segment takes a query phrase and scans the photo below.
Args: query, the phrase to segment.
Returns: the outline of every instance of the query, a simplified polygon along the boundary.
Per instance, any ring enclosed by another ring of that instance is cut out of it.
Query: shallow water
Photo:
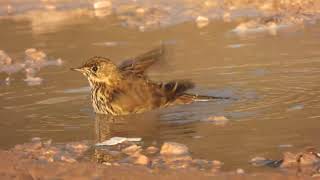
[[[71,15],[58,13],[62,19],[49,20],[53,16],[44,16],[41,21],[36,16],[32,18],[8,18],[0,20],[1,49],[6,51],[16,61],[22,61],[25,49],[32,47],[43,50],[52,59],[61,58],[64,62],[62,66],[53,66],[42,68],[38,75],[44,80],[40,85],[30,86],[24,82],[22,72],[11,75],[11,85],[4,84],[5,74],[0,74],[0,118],[0,147],[8,148],[18,143],[23,143],[34,137],[48,138],[61,143],[80,140],[101,141],[113,136],[142,137],[146,144],[174,141],[186,144],[191,150],[195,157],[207,159],[216,159],[225,163],[225,169],[250,168],[248,162],[253,156],[280,157],[280,152],[287,150],[298,150],[306,146],[320,147],[318,126],[320,125],[319,97],[320,47],[319,24],[310,25],[298,30],[290,28],[282,30],[275,36],[265,32],[240,35],[230,32],[237,25],[233,23],[224,23],[218,20],[201,29],[197,28],[194,22],[189,21],[143,32],[136,29],[123,26],[122,22],[112,15],[104,18],[96,18],[81,14]],[[195,82],[197,86],[192,92],[202,94],[232,97],[236,100],[219,100],[211,102],[203,102],[157,110],[153,112],[109,120],[105,117],[96,116],[91,107],[87,80],[81,75],[68,69],[78,66],[89,57],[96,55],[109,57],[119,64],[124,59],[137,55],[156,46],[161,42],[166,45],[166,56],[164,61],[157,64],[149,71],[150,79],[165,81],[173,79],[189,79]],[[223,124],[211,122],[209,117],[223,116],[230,120]]]

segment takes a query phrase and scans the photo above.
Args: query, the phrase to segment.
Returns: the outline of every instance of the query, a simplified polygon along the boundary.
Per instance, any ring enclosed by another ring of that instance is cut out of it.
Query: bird
[[[174,80],[167,82],[156,82],[150,79],[146,74],[146,70],[152,65],[161,59],[164,54],[164,48],[162,46],[151,50],[136,57],[123,61],[121,64],[117,65],[108,58],[100,56],[95,56],[90,58],[81,66],[77,68],[71,68],[71,70],[80,72],[88,79],[91,91],[91,98],[94,111],[98,114],[105,114],[115,116],[121,116],[130,114],[141,113],[155,109],[181,104],[189,104],[196,101],[208,101],[214,99],[228,99],[228,97],[221,97],[198,95],[186,92],[186,91],[195,87],[194,83],[188,80]]]

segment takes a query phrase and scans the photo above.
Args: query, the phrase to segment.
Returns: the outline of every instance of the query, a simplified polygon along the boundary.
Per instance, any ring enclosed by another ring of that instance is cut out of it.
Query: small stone
[[[113,4],[109,1],[105,1],[101,0],[102,1],[98,1],[93,4],[94,9],[95,9],[110,8],[112,5]]]
[[[217,6],[218,4],[218,2],[217,1],[207,0],[204,2],[204,5],[209,8],[213,8]]]
[[[42,147],[42,142],[35,142],[31,144],[30,149],[35,150],[43,148]]]
[[[110,150],[112,151],[107,151],[108,154],[114,157],[116,157],[120,155],[121,153],[118,151],[114,151]]]
[[[196,20],[196,22],[209,22],[209,19],[206,17],[202,16],[198,16]]]
[[[26,49],[25,52],[26,55],[28,59],[26,60],[32,60],[30,61],[36,62],[45,61],[47,57],[47,55],[42,51],[38,50],[34,48],[28,48],[30,49]]]
[[[35,137],[30,140],[33,142],[40,142],[41,140],[41,138],[39,137]]]
[[[160,153],[162,155],[176,155],[176,156],[180,155],[184,155],[189,154],[189,152],[188,147],[182,144],[177,143],[173,142],[166,142],[162,145]]]
[[[57,151],[53,149],[50,149],[46,151],[43,153],[46,155],[56,155],[58,152]]]
[[[208,118],[208,120],[217,121],[227,121],[228,119],[224,116],[212,116]]]
[[[136,13],[143,15],[146,11],[144,8],[137,8],[136,11]]]
[[[141,146],[139,146],[135,144],[133,145],[132,145],[128,147],[127,147],[121,151],[123,152],[123,153],[127,155],[132,155],[141,151]]]
[[[7,5],[7,14],[12,14],[14,11],[14,9],[11,5]]]
[[[231,22],[231,16],[230,12],[226,12],[223,14],[223,18],[224,22]]]
[[[52,139],[50,139],[43,142],[43,144],[44,146],[49,147],[52,143]]]
[[[203,136],[197,135],[192,137],[194,139],[199,139],[203,138]]]
[[[216,167],[220,167],[224,164],[222,162],[217,160],[213,160],[212,163],[213,166]]]
[[[201,169],[208,169],[212,168],[212,166],[211,162],[206,160],[200,159],[195,159],[191,161],[193,162],[192,163],[196,168]]]
[[[198,28],[202,28],[208,25],[209,23],[209,19],[206,17],[202,16],[198,16],[196,20],[196,25],[197,23]]]
[[[48,160],[46,161],[50,162],[54,162],[54,159],[51,157],[50,157],[46,159]]]
[[[0,65],[9,65],[13,63],[13,60],[9,57],[5,51],[1,50],[0,51]]]
[[[239,168],[236,170],[237,175],[238,174],[244,174],[245,172],[243,169]]]
[[[192,163],[192,157],[189,155],[165,155],[167,156],[163,156],[163,160],[168,164],[171,164],[177,162],[185,162]]]
[[[297,159],[297,155],[290,152],[285,152],[283,155],[283,164],[282,162],[281,167],[287,167],[296,166],[298,164]]]
[[[56,60],[57,64],[58,65],[62,65],[63,62],[61,58],[59,58]]]
[[[112,164],[108,162],[103,162],[102,164],[106,165],[107,166],[111,166]]]
[[[269,163],[273,161],[268,159],[264,158],[266,157],[261,157],[257,156],[259,157],[255,157],[250,160],[250,163],[254,166],[264,166]]]
[[[149,158],[147,156],[140,154],[141,155],[137,156],[137,158],[134,162],[134,164],[140,165],[144,165],[144,166],[149,164],[150,162]]]
[[[317,152],[315,148],[311,147],[309,147],[305,149],[303,153],[300,153],[296,156],[298,156],[298,161],[300,165],[311,165],[318,164],[320,161],[319,153]]]
[[[150,146],[145,150],[147,154],[157,154],[155,153],[159,152],[159,148],[152,146]]]
[[[141,138],[134,138],[118,137],[113,137],[109,139],[100,143],[97,143],[96,146],[111,146],[123,143],[127,141],[132,142],[137,142],[141,141]]]
[[[51,10],[56,10],[57,7],[56,6],[51,4],[48,4],[44,6],[46,8],[44,9]]]
[[[89,146],[84,143],[70,143],[66,145],[66,148],[69,150],[78,154],[82,154],[83,153],[89,149]]]
[[[5,79],[5,83],[6,85],[10,85],[11,79],[10,77],[6,77]]]
[[[320,177],[320,174],[313,174],[312,177]]]
[[[61,156],[61,160],[65,162],[72,163],[76,162],[77,161],[73,158],[65,156]]]
[[[206,120],[209,122],[216,123],[214,124],[223,125],[225,124],[230,120],[224,116],[211,116]]]
[[[27,81],[27,84],[31,86],[36,85],[40,85],[42,83],[43,79],[39,77],[37,77],[27,76],[24,80],[26,83]]]

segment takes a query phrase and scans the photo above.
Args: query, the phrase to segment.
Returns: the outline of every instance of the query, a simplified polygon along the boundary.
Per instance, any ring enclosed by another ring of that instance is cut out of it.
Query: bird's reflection
[[[121,137],[138,137],[142,138],[144,143],[147,142],[157,141],[157,139],[159,136],[159,114],[155,113],[145,113],[141,114],[126,116],[116,116],[100,115],[96,115],[95,120],[95,139],[96,143],[102,142],[116,136]],[[93,158],[96,162],[100,163],[109,162],[115,162],[119,161],[124,158],[120,152],[121,149],[115,147],[107,148],[96,147],[94,150],[94,154]]]
[[[113,116],[98,114],[95,117],[95,138],[96,142],[101,142],[109,139],[109,138],[117,136],[122,137],[139,137],[143,139],[144,143],[153,142],[160,142],[166,140],[171,140],[172,136],[178,136],[182,137],[189,136],[195,132],[199,118],[195,117],[192,112],[170,112],[152,111],[146,113],[129,115],[127,116]]]
[[[102,142],[112,137],[118,136],[123,137],[140,137],[144,139],[144,141],[153,140],[157,140],[157,137],[159,137],[160,121],[160,115],[157,113],[145,113],[143,114],[138,114],[126,116],[118,116],[100,115],[96,115],[95,120],[95,128],[96,142]]]

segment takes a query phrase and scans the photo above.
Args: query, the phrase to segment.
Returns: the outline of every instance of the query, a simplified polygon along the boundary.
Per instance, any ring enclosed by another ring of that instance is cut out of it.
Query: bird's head
[[[71,68],[71,70],[77,71],[82,73],[83,75],[87,77],[91,86],[92,86],[96,83],[105,83],[108,85],[112,85],[116,83],[121,79],[121,75],[118,70],[117,66],[108,59],[103,57],[97,57],[95,56],[86,61],[85,64],[78,68]]]

